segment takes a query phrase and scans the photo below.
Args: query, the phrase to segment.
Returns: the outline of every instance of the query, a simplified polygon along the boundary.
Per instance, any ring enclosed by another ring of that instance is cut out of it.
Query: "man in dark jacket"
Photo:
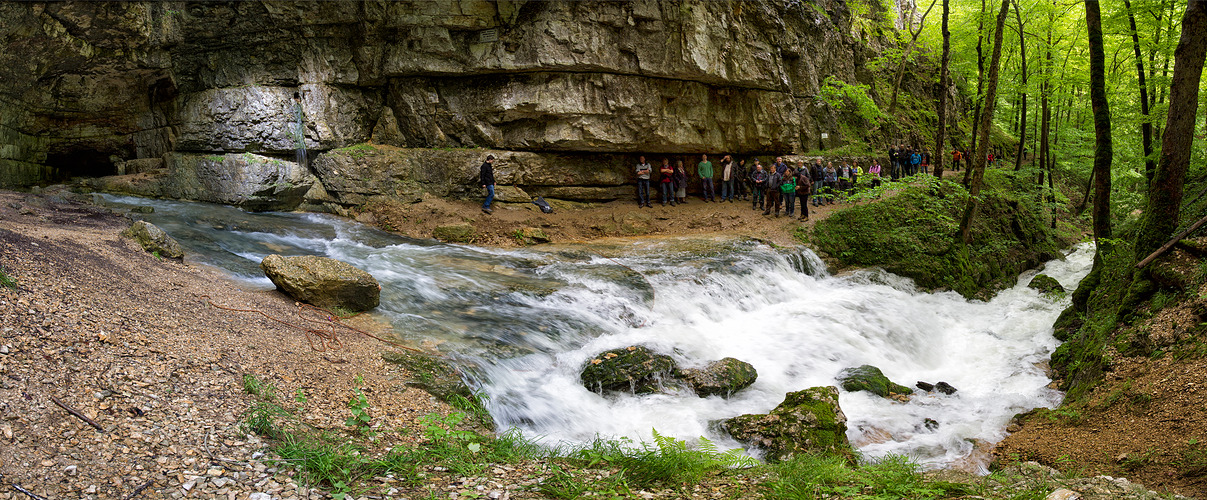
[[[495,193],[495,181],[493,171],[493,167],[494,155],[488,155],[480,168],[480,183],[486,191],[486,197],[481,210],[488,215],[492,213],[491,205],[493,201]]]
[[[781,193],[780,188],[783,181],[783,176],[779,173],[772,169],[769,173],[766,189],[766,207],[762,215],[770,215],[773,207],[777,217],[781,208]]]

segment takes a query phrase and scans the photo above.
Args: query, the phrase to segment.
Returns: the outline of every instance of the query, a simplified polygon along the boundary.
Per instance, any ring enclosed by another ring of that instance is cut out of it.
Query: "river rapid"
[[[1068,301],[1049,299],[1026,287],[1033,271],[988,302],[970,301],[952,292],[922,293],[909,280],[878,270],[863,270],[832,277],[812,251],[778,249],[743,238],[718,236],[621,240],[503,250],[404,238],[327,215],[286,213],[253,214],[222,206],[98,195],[102,202],[116,207],[153,206],[154,214],[138,214],[180,240],[192,260],[220,267],[249,286],[273,288],[257,267],[263,256],[315,254],[346,261],[373,274],[383,287],[378,314],[403,342],[433,344],[461,364],[488,398],[487,407],[502,430],[513,426],[546,443],[584,443],[598,436],[650,441],[653,431],[689,440],[703,436],[725,447],[742,446],[717,430],[713,422],[745,413],[766,413],[782,401],[786,393],[820,385],[834,385],[841,369],[866,364],[877,366],[893,381],[912,387],[915,381],[946,381],[958,389],[956,395],[917,394],[907,404],[864,393],[840,392],[840,403],[848,419],[848,436],[866,457],[905,453],[931,469],[967,461],[979,443],[997,443],[1014,413],[1058,405],[1063,394],[1049,388],[1043,365],[1057,345],[1050,326]],[[689,368],[728,356],[751,363],[758,371],[758,381],[729,398],[699,398],[690,393],[601,396],[583,387],[577,377],[584,364],[603,350],[643,344]],[[1048,262],[1044,271],[1071,291],[1092,264],[1092,248],[1082,245],[1062,260]],[[926,418],[938,422],[938,428],[927,428]]]

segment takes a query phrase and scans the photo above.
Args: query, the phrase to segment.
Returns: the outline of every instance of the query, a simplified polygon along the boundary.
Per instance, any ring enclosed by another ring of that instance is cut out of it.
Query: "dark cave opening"
[[[99,177],[117,174],[116,167],[110,159],[112,153],[94,150],[73,150],[47,154],[46,164],[55,168],[59,180],[64,180],[76,177]]]

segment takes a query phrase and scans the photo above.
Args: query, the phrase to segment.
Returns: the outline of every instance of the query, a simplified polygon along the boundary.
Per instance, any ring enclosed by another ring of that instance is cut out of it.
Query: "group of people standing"
[[[687,203],[686,192],[689,179],[698,179],[703,202],[720,202],[751,201],[753,210],[763,210],[764,215],[779,214],[782,206],[787,216],[796,216],[796,200],[800,200],[800,219],[808,219],[808,204],[815,206],[837,203],[840,196],[852,193],[863,171],[858,165],[844,162],[837,166],[830,162],[824,165],[819,158],[810,166],[799,160],[795,167],[785,162],[782,157],[777,157],[772,165],[765,168],[757,157],[749,166],[746,159],[735,161],[729,154],[722,157],[719,166],[714,166],[705,153],[697,165],[695,175],[689,176],[681,159],[672,166],[669,159],[663,158],[655,176],[655,169],[644,156],[640,157],[635,168],[639,207],[651,207],[651,184],[657,183],[661,206]],[[879,185],[880,166],[875,161],[869,172],[873,177],[873,183]],[[720,198],[718,201],[715,183],[720,180]]]

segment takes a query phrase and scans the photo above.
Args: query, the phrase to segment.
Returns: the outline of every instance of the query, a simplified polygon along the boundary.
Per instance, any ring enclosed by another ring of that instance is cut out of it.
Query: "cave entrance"
[[[48,166],[54,167],[58,175],[57,181],[78,177],[99,177],[117,174],[116,167],[110,159],[111,154],[115,153],[93,150],[74,150],[52,153],[48,154],[46,162]]]

